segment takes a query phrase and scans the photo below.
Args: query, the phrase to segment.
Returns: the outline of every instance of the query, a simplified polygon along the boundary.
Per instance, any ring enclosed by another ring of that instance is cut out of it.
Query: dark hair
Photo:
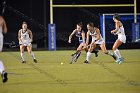
[[[92,27],[94,27],[94,26],[93,22],[88,22],[90,23],[86,24]]]
[[[83,23],[81,22],[77,23],[78,26],[83,27]]]
[[[27,22],[23,21],[22,24],[27,24]]]
[[[116,12],[113,17],[114,18],[118,20],[120,20],[120,17]]]

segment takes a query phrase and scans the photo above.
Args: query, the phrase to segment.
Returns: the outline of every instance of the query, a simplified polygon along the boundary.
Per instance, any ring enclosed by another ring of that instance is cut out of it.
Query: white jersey
[[[22,41],[23,42],[19,42],[19,44],[23,44],[25,46],[30,46],[31,45],[30,38],[28,31],[28,29],[24,34],[22,29],[21,28],[20,32],[20,36],[22,37],[20,37]]]
[[[2,34],[2,26],[0,26],[0,34]]]
[[[2,26],[0,26],[0,51],[2,51],[3,45],[3,35],[2,30]]]
[[[124,28],[122,25],[121,28],[120,26],[117,32],[118,38],[121,42],[126,43],[126,37],[125,33]]]
[[[100,44],[104,43],[104,39],[102,37],[100,33],[100,39],[96,41],[96,43],[95,40],[97,39],[96,36],[97,34],[95,26],[93,30],[94,30],[94,33],[89,32],[91,33],[90,34],[92,37],[92,42],[95,42],[95,43],[96,44]]]

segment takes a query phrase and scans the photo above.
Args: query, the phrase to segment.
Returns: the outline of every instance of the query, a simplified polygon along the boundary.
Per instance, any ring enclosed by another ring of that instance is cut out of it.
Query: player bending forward
[[[36,61],[33,51],[32,53],[32,44],[31,43],[33,39],[33,36],[31,30],[30,31],[27,27],[27,23],[25,22],[23,22],[22,25],[22,29],[19,30],[18,34],[18,38],[20,46],[20,54],[22,59],[22,63],[26,63],[24,56],[24,50],[26,46],[29,54],[29,56],[30,54],[32,58],[35,63],[37,63],[37,59]]]
[[[99,46],[100,44],[100,47],[103,53],[107,54],[111,56],[115,59],[116,59],[116,56],[112,53],[111,52],[106,50],[106,47],[103,39],[100,33],[100,30],[96,27],[93,26],[95,25],[91,22],[87,24],[87,30],[88,28],[86,43],[84,48],[86,48],[88,46],[89,40],[89,36],[93,37],[92,38],[91,45],[90,43],[90,48],[89,48],[87,53],[86,60],[84,62],[85,64],[89,63],[89,58],[90,60],[91,53],[94,48],[96,48],[97,43]]]
[[[74,34],[76,35],[77,38],[78,36],[79,41],[79,45],[76,52],[73,54],[71,55],[74,56],[76,55],[76,60],[75,60],[76,62],[79,56],[80,56],[81,52],[82,51],[84,46],[85,46],[85,33],[82,29],[83,25],[81,21],[80,24],[79,22],[76,26],[76,28],[77,29],[73,30],[74,31],[70,34],[68,42],[71,43],[71,40]],[[91,52],[96,54],[94,55],[97,57],[98,56],[97,52],[98,54],[98,50],[95,50]],[[88,47],[84,49],[87,53],[88,50]]]

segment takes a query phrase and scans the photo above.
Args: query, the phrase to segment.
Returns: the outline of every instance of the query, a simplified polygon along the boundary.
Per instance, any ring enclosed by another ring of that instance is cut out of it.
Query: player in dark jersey
[[[85,45],[85,33],[82,29],[83,24],[82,23],[81,21],[80,24],[79,22],[76,26],[76,29],[74,30],[73,31],[69,37],[69,38],[68,42],[71,43],[72,36],[75,34],[77,38],[78,36],[79,41],[79,45],[76,52],[73,54],[72,55],[72,56],[76,56],[76,59],[75,60],[76,62],[81,53],[81,50],[83,50],[83,48]],[[98,50],[92,52],[95,53],[96,58],[98,56],[97,52],[98,54]],[[87,53],[88,50],[88,47],[84,49]]]

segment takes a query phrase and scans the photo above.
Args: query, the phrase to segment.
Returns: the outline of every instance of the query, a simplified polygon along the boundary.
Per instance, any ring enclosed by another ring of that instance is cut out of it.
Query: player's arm
[[[96,38],[95,42],[100,39],[100,31],[97,27],[96,30],[96,35],[97,33]]]
[[[33,40],[33,35],[31,30],[29,30],[29,33],[28,31],[30,38],[30,42],[34,41]]]
[[[82,31],[82,38],[84,45],[85,43],[85,33],[86,32]]]
[[[19,42],[22,42],[21,38],[21,34],[19,33],[21,33],[19,29],[18,34],[18,38]]]
[[[3,28],[2,26],[3,33],[7,33],[7,28],[5,20],[3,18]]]
[[[86,35],[86,40],[85,49],[88,45],[89,41],[90,31],[88,31]]]
[[[111,33],[117,33],[117,32],[119,29],[119,22],[116,22],[115,25],[115,30],[112,30]]]
[[[74,31],[70,34],[68,42],[71,43],[72,36],[76,33],[76,29],[74,30],[72,30]]]

